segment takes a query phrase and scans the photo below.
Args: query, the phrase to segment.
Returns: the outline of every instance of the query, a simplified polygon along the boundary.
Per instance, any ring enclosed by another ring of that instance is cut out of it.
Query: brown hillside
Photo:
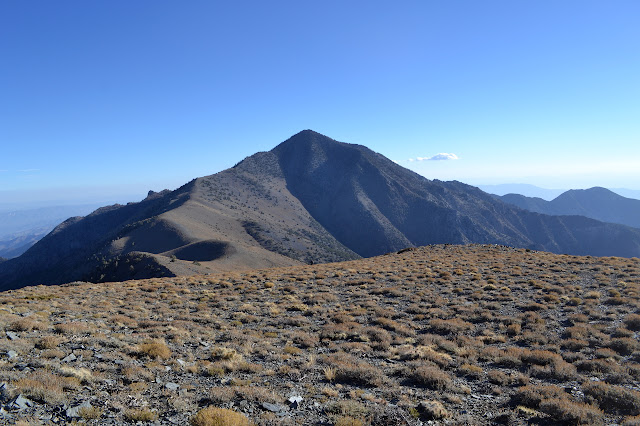
[[[0,293],[0,353],[4,353],[0,369],[5,422],[28,422],[85,420],[96,425],[152,420],[165,424],[195,424],[214,415],[250,419],[257,424],[336,424],[415,425],[431,419],[434,424],[637,424],[640,413],[640,264],[638,259],[581,257],[530,251],[499,246],[465,246],[437,245],[351,262],[101,284],[77,283],[60,286],[39,286]]]

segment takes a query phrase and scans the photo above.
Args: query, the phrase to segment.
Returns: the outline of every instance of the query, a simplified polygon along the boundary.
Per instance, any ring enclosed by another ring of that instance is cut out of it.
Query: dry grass
[[[242,414],[232,410],[214,407],[208,407],[199,411],[195,416],[191,418],[190,422],[192,426],[248,426],[252,424],[247,417]]]
[[[0,354],[13,350],[18,356],[0,362],[0,381],[10,384],[12,395],[22,393],[50,412],[78,402],[78,395],[91,400],[93,409],[81,416],[93,422],[108,414],[118,421],[175,421],[199,425],[219,418],[263,425],[313,422],[329,424],[403,424],[430,420],[455,424],[496,423],[522,424],[558,421],[568,424],[637,424],[640,411],[640,266],[637,259],[580,257],[531,252],[504,247],[502,246],[434,246],[354,262],[200,276],[156,279],[118,283],[34,287],[0,294],[0,327],[20,338],[0,340]],[[299,409],[289,409],[286,399],[293,394],[304,397]],[[280,415],[265,409],[263,403],[287,407]],[[27,422],[35,413],[31,408],[18,414]]]

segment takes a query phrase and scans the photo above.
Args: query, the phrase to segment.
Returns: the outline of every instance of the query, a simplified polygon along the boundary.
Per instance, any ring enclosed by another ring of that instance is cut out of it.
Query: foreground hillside
[[[496,244],[577,255],[640,257],[640,229],[598,221],[581,216],[549,216],[523,210],[498,200],[474,187],[457,182],[429,180],[360,145],[339,142],[310,130],[305,130],[293,136],[270,151],[254,154],[227,170],[194,180],[174,191],[153,192],[142,202],[103,208],[86,217],[67,220],[20,257],[0,263],[0,291],[38,284],[57,284],[80,280],[94,282],[115,281],[332,262],[374,256],[408,247],[442,243],[461,244],[473,243]]]
[[[103,284],[74,283],[62,286],[40,286],[0,293],[0,339],[3,422],[27,421],[32,424],[78,420],[100,425],[152,420],[159,424],[185,424],[204,407],[226,408],[259,424],[414,425],[429,420],[444,424],[547,424],[608,423],[639,424],[640,416],[640,265],[638,259],[579,257],[527,251],[500,246],[465,246],[437,245],[351,262],[176,278],[163,278]]]

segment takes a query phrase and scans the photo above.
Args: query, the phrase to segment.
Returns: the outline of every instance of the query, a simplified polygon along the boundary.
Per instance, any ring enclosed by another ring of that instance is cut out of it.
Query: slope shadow
[[[178,259],[188,261],[212,261],[227,255],[233,254],[235,251],[234,247],[229,243],[215,240],[205,240],[192,243],[164,253],[164,255],[169,256],[173,255]]]

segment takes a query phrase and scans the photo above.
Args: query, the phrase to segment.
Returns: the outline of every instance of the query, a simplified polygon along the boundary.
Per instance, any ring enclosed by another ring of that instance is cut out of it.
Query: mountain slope
[[[441,243],[464,243],[475,242],[503,244],[557,252],[603,255],[615,252],[620,255],[631,255],[640,249],[638,232],[627,228],[577,217],[553,217],[524,212],[499,201],[476,188],[457,182],[431,181],[400,166],[363,146],[341,143],[311,131],[304,131],[284,142],[272,151],[277,157],[288,187],[315,219],[342,243],[362,256],[370,256],[399,249],[409,245],[423,245]]]
[[[429,181],[363,146],[342,143],[307,129],[295,135],[269,152],[260,152],[245,159],[232,168],[213,175],[195,179],[177,190],[151,194],[142,202],[103,208],[83,218],[73,218],[60,225],[21,256],[0,264],[0,289],[6,289],[41,283],[54,284],[78,280],[97,282],[280,266],[343,260],[386,253],[407,247],[440,243],[474,243],[499,244],[563,253],[601,255],[640,256],[640,230],[575,216],[549,216],[525,211],[500,201],[478,189],[458,182]]]
[[[15,235],[4,236],[0,241],[0,257],[11,258],[18,257],[32,246],[46,234],[46,232],[41,232],[36,231],[32,232],[26,232]]]
[[[524,209],[550,215],[579,215],[605,222],[615,223],[640,228],[640,200],[623,197],[607,189],[598,187],[582,190],[568,190],[551,201],[546,201],[539,198],[533,198],[515,194],[509,194],[499,197],[504,201]]]

